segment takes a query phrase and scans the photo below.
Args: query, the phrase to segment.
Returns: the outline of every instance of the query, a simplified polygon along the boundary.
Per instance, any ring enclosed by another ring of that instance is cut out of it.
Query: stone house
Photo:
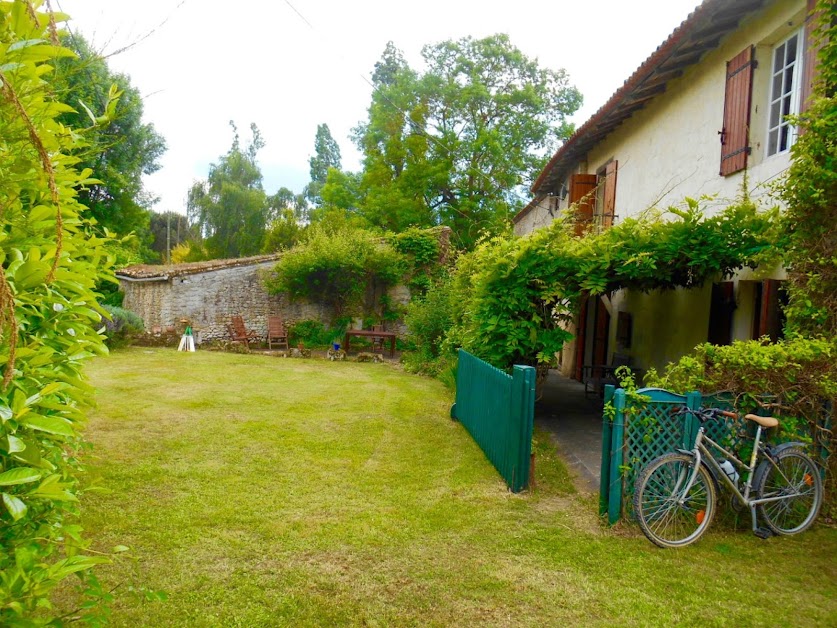
[[[703,206],[710,212],[724,206],[739,195],[746,180],[751,198],[773,205],[779,202],[769,197],[769,185],[788,168],[797,131],[784,116],[804,111],[814,74],[816,51],[809,43],[814,0],[704,0],[586,123],[557,151],[532,186],[533,200],[514,217],[515,232],[520,236],[545,226],[574,203],[579,217],[599,230],[654,206],[662,208],[683,203],[685,197],[713,196]],[[642,294],[624,290],[585,302],[572,330],[576,338],[561,354],[562,373],[582,380],[585,364],[611,364],[616,354],[641,368],[664,366],[707,340],[720,344],[767,335],[776,338],[781,329],[782,268],[766,272],[742,271],[734,277],[691,290],[682,289]]]

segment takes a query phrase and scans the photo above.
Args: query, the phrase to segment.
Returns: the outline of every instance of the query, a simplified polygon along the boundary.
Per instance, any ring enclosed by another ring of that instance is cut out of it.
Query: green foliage
[[[237,128],[230,122],[234,132],[234,140],[229,152],[221,158],[217,164],[211,164],[207,181],[195,183],[189,192],[187,205],[190,222],[196,226],[205,240],[205,247],[210,258],[232,258],[257,254],[261,251],[268,217],[268,201],[262,185],[262,174],[256,162],[257,152],[265,145],[257,126],[251,123],[252,138],[248,148],[241,150]]]
[[[573,317],[583,294],[602,294],[623,288],[644,290],[699,286],[711,278],[726,275],[745,265],[777,262],[778,210],[761,212],[746,198],[714,216],[704,216],[697,201],[688,199],[685,209],[671,208],[667,221],[652,213],[628,219],[603,232],[575,238],[571,224],[560,221],[525,238],[497,237],[482,242],[473,252],[460,257],[453,275],[452,298],[447,300],[450,324],[444,345],[452,349],[459,346],[504,370],[515,364],[548,364],[571,336],[564,327]]]
[[[51,84],[57,98],[74,108],[60,114],[56,120],[83,136],[84,144],[76,146],[73,154],[80,159],[76,169],[91,168],[91,181],[77,190],[79,202],[90,209],[89,215],[101,226],[120,236],[134,232],[138,237],[129,244],[144,258],[148,258],[150,239],[149,226],[150,208],[154,201],[143,189],[142,176],[159,170],[159,159],[166,149],[166,143],[153,126],[142,122],[143,104],[139,91],[130,84],[129,76],[112,72],[104,58],[94,51],[82,36],[75,32],[64,38],[64,44],[77,55],[56,59],[54,77]]]
[[[567,137],[570,129],[564,120],[582,103],[580,93],[569,85],[565,71],[544,69],[513,46],[506,35],[495,35],[481,39],[466,38],[425,46],[422,52],[426,69],[421,75],[410,68],[399,51],[390,42],[373,74],[374,89],[368,120],[355,129],[355,142],[364,155],[359,212],[372,224],[397,233],[411,226],[427,227],[438,224],[451,226],[458,246],[471,249],[481,232],[500,233],[519,204],[514,190],[532,180],[556,146],[556,142]]]
[[[817,6],[820,16],[814,40],[821,45],[819,52],[818,78],[814,88],[814,97],[807,111],[797,119],[801,132],[792,149],[793,161],[786,178],[781,182],[780,193],[787,206],[786,221],[790,244],[787,259],[789,267],[789,304],[786,309],[788,334],[832,338],[837,334],[837,233],[834,226],[837,221],[837,127],[837,3],[823,0]]]
[[[105,332],[107,345],[112,348],[117,347],[124,346],[129,343],[132,336],[144,331],[144,323],[142,319],[132,311],[117,306],[103,305],[103,309],[107,311],[111,319],[105,319]]]
[[[332,136],[328,124],[320,124],[317,128],[315,140],[315,155],[309,158],[311,180],[305,191],[306,198],[316,205],[322,204],[321,193],[330,169],[341,170],[341,158],[339,146]]]
[[[197,232],[195,228],[189,225],[187,216],[173,211],[168,211],[160,213],[151,212],[150,229],[152,237],[151,248],[157,255],[159,260],[163,263],[168,263],[167,254],[167,246],[173,249],[183,243],[197,238]]]
[[[322,322],[315,320],[302,320],[295,323],[289,328],[289,341],[292,346],[302,342],[307,348],[329,346],[343,336],[348,325],[348,319],[341,319],[335,323],[334,327],[327,329]]]
[[[76,615],[92,621],[98,612],[96,586],[90,568],[109,559],[84,554],[87,547],[77,523],[81,437],[85,416],[81,409],[89,400],[90,390],[80,371],[87,358],[106,351],[100,333],[102,309],[97,305],[96,282],[112,277],[106,241],[96,234],[78,197],[78,190],[96,185],[90,169],[77,170],[81,154],[91,146],[83,133],[74,133],[59,123],[59,116],[72,113],[72,109],[54,98],[52,65],[56,59],[73,57],[73,52],[58,45],[57,33],[50,33],[50,16],[36,12],[28,2],[0,2],[0,248],[0,362],[2,369],[0,408],[0,625],[39,625],[50,621],[50,593],[67,577],[75,574],[92,597]]]
[[[287,293],[293,298],[303,298],[330,306],[336,319],[362,309],[367,290],[382,289],[394,285],[403,274],[405,267],[404,259],[389,245],[365,231],[339,231],[332,234],[315,225],[309,229],[306,241],[289,250],[281,259],[275,268],[275,276],[267,281],[268,290],[275,293]]]
[[[262,252],[267,254],[278,251],[290,249],[302,240],[305,229],[298,221],[293,209],[287,208],[282,210],[278,215],[270,221],[267,227],[262,248]]]
[[[432,285],[432,280],[439,268],[438,264],[441,252],[438,229],[421,229],[412,227],[400,233],[388,235],[388,240],[395,250],[404,256],[410,267],[406,274],[407,285],[413,298],[423,295]]]
[[[409,330],[409,340],[415,344],[415,350],[403,356],[405,364],[410,371],[437,374],[448,366],[448,355],[442,350],[446,333],[453,325],[452,313],[454,301],[458,298],[451,279],[448,275],[443,275],[439,280],[432,284],[424,295],[412,299],[408,307],[405,322]]]

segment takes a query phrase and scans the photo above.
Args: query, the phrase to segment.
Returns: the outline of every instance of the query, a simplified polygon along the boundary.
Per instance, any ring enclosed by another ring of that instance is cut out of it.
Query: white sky
[[[469,36],[477,38],[500,32],[507,33],[513,44],[548,68],[564,68],[584,97],[584,106],[573,119],[578,126],[591,116],[697,5],[700,0],[427,0],[407,3],[394,0],[241,0],[237,2],[207,0],[52,0],[52,7],[72,15],[71,29],[80,32],[105,56],[137,41],[136,46],[107,59],[112,70],[128,74],[145,101],[145,122],[151,122],[168,143],[161,170],[145,179],[146,188],[161,199],[153,209],[185,212],[185,197],[193,181],[207,177],[208,166],[228,150],[233,137],[227,121],[234,119],[245,142],[251,121],[257,123],[267,144],[258,154],[266,191],[272,194],[282,185],[300,193],[307,180],[317,124],[327,123],[342,152],[344,169],[359,170],[360,157],[349,138],[350,130],[365,118],[372,90],[362,76],[369,77],[388,40],[392,40],[413,67],[419,68],[422,45]]]

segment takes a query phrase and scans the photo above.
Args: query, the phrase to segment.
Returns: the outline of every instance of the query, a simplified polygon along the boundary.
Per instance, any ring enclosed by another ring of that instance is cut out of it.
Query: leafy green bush
[[[110,315],[110,320],[104,318],[105,327],[106,341],[109,347],[119,347],[129,343],[132,336],[140,333],[144,331],[144,321],[135,313],[117,306],[103,305],[103,307]]]
[[[452,300],[456,298],[450,277],[446,275],[430,287],[424,296],[415,297],[408,306],[405,321],[409,331],[409,339],[416,348],[403,356],[404,365],[411,371],[437,375],[444,367],[444,360],[440,360],[444,352],[443,345],[447,332],[453,324]]]
[[[269,291],[275,293],[287,293],[293,298],[303,298],[330,306],[336,319],[361,310],[368,290],[375,287],[384,288],[396,284],[405,271],[405,258],[387,244],[365,231],[342,231],[330,233],[316,225],[309,229],[307,240],[288,251],[275,267],[275,276],[265,282]]]
[[[100,553],[89,555],[77,521],[82,427],[86,417],[82,410],[89,403],[91,390],[82,377],[82,366],[88,357],[107,352],[98,330],[103,312],[97,302],[96,285],[112,276],[113,255],[106,249],[107,240],[95,236],[85,208],[78,203],[75,191],[90,184],[90,171],[76,171],[74,153],[83,147],[83,129],[62,129],[55,118],[69,107],[54,100],[50,90],[53,60],[73,53],[57,44],[57,34],[50,32],[50,19],[25,2],[0,2],[0,223],[0,363],[2,370],[0,393],[0,626],[60,625],[61,619],[51,617],[50,593],[70,575],[88,599],[73,618],[93,622],[101,617],[97,602],[111,595],[102,589],[90,569],[110,559]],[[119,93],[112,89],[106,109],[111,110]]]
[[[307,347],[320,347],[330,345],[343,336],[348,325],[348,319],[342,319],[335,324],[332,328],[327,329],[322,322],[315,320],[302,320],[295,323],[289,328],[289,341],[291,345],[295,345],[301,342]]]

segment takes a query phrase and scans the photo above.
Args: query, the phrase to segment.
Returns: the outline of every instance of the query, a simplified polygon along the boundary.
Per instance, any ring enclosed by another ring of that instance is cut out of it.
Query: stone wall
[[[266,335],[268,315],[280,315],[288,327],[300,320],[318,320],[328,325],[332,314],[326,307],[303,301],[290,302],[287,295],[269,295],[264,287],[263,276],[271,271],[277,261],[223,268],[165,278],[132,280],[120,276],[120,285],[125,295],[123,307],[137,314],[143,319],[147,331],[181,328],[181,320],[188,320],[192,326],[198,342],[229,338],[226,326],[232,316],[241,314],[248,329],[252,329],[262,336]],[[396,286],[388,291],[392,304],[406,305],[410,299],[409,289],[404,286]],[[388,329],[402,335],[406,333],[406,325],[399,321],[388,325]]]
[[[247,327],[262,335],[266,335],[268,315],[280,315],[288,326],[302,319],[328,320],[328,311],[315,304],[299,302],[290,303],[285,295],[269,295],[263,284],[262,275],[271,271],[276,261],[257,264],[224,268],[199,273],[182,275],[154,281],[132,281],[120,278],[121,287],[125,294],[123,306],[139,315],[143,320],[148,331],[178,327],[181,320],[188,320],[200,342],[215,339],[229,338],[226,326],[232,316],[241,314]]]

